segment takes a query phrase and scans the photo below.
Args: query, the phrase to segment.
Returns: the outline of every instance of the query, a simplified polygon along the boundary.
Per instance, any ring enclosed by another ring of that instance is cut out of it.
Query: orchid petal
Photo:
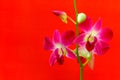
[[[105,53],[109,48],[109,45],[107,43],[100,41],[96,43],[94,51],[96,54],[101,55]]]
[[[52,12],[57,16],[59,16],[60,19],[65,23],[67,23],[67,14],[63,11],[59,11],[56,10]]]
[[[57,56],[56,56],[58,53],[58,49],[55,49],[51,55],[50,54],[50,59],[49,60],[50,66],[53,66],[57,60]]]
[[[54,33],[53,37],[53,41],[56,43],[60,43],[61,41],[61,36],[59,31],[57,30],[55,30]]]
[[[66,48],[67,54],[66,52],[66,57],[73,59],[76,59],[76,56],[70,49]]]
[[[88,65],[93,71],[94,65],[94,54],[92,54],[91,59],[88,64]]]
[[[79,51],[79,56],[81,56],[87,59],[88,59],[92,56],[90,56],[91,53],[83,46],[81,46],[78,51]]]
[[[95,29],[93,30],[99,31],[100,31],[100,30],[102,26],[102,21],[100,17],[96,23],[95,23],[93,27]]]
[[[44,44],[43,45],[45,50],[51,50],[55,47],[54,46],[51,40],[47,37],[45,37],[44,42]]]
[[[71,30],[69,31],[67,31],[62,34],[62,44],[66,46],[70,45],[73,41],[75,37],[75,33]]]
[[[85,40],[84,40],[86,35],[87,34],[83,33],[81,34],[77,37],[75,38],[74,43],[76,43],[80,45],[84,45],[85,44]]]
[[[103,41],[107,42],[111,40],[113,36],[113,33],[111,29],[107,28],[106,28],[102,30],[101,31],[99,34],[99,38]]]
[[[85,21],[79,24],[80,29],[84,31],[85,32],[87,32],[91,30],[92,28],[92,21],[88,16]]]

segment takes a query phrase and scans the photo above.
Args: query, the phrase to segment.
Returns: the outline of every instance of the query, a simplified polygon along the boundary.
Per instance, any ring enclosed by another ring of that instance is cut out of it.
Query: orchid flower
[[[87,60],[83,65],[85,66],[87,63],[92,70],[94,66],[94,55],[95,53],[99,55],[101,55],[105,53],[109,48],[108,41],[110,41],[113,35],[112,31],[110,29],[106,28],[102,29],[101,26],[102,26],[102,22],[100,18],[93,26],[91,19],[88,17],[87,18],[84,22],[79,24],[80,29],[83,31],[74,41],[74,42],[79,44],[80,45],[79,52],[79,56],[81,56],[87,59]]]
[[[94,54],[101,55],[105,53],[109,48],[109,44],[108,43],[111,39],[113,35],[113,32],[108,28],[106,28],[102,29],[102,20],[100,19],[94,24],[93,24],[91,19],[84,13],[78,13],[77,5],[77,1],[75,0],[74,1],[75,19],[75,21],[65,12],[64,11],[54,10],[53,13],[54,14],[58,17],[59,17],[61,21],[67,24],[69,19],[72,23],[74,23],[76,30],[76,37],[75,34],[73,31],[67,31],[65,32],[61,35],[59,31],[55,29],[52,40],[50,38],[46,37],[44,40],[44,49],[52,51],[52,53],[49,60],[51,66],[52,66],[56,63],[54,62],[58,62],[58,64],[63,64],[64,60],[64,57],[67,57],[73,59],[77,59],[80,67],[80,80],[83,80],[83,76],[84,66],[88,64],[88,65],[92,70],[94,66]],[[70,46],[73,44],[71,43],[75,43],[76,46],[74,50],[69,48],[71,47]],[[79,27],[81,32],[79,34]]]
[[[94,57],[93,53],[88,51],[84,46],[81,46],[78,51],[79,51],[79,55],[83,65],[84,67],[87,63],[92,70],[94,66]]]
[[[56,60],[59,64],[63,64],[64,60],[64,56],[68,57],[69,58],[76,59],[76,56],[71,49],[70,49],[67,47],[71,45],[73,40],[75,37],[75,35],[73,31],[67,31],[62,34],[62,36],[61,36],[59,31],[57,30],[56,29],[53,36],[53,40],[51,40],[47,37],[45,38],[44,43],[44,48],[47,50],[52,50],[53,51],[50,57],[49,61],[51,66],[55,64]]]
[[[106,42],[110,41],[113,35],[112,31],[110,29],[106,28],[102,29],[101,26],[102,26],[102,22],[100,18],[93,26],[91,19],[88,17],[87,18],[83,23],[79,24],[80,29],[84,32],[78,36],[75,40],[75,42],[79,44],[80,45],[85,45],[87,50],[90,51],[91,51],[99,55],[101,55],[105,53],[109,48],[109,44]]]
[[[92,70],[94,66],[94,53],[92,51],[88,51],[85,46],[86,45],[83,45],[79,47],[78,50],[79,55],[80,59],[81,62],[83,66],[86,66],[88,63],[88,65]],[[76,49],[72,50],[75,52],[76,52]]]

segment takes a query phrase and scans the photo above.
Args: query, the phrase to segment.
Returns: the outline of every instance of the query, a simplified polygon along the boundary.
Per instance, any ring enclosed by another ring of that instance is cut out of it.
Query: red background
[[[75,15],[73,5],[73,0],[20,0],[0,0],[0,80],[79,80],[79,66],[76,60],[65,59],[65,61],[64,65],[60,66],[61,65],[56,64],[52,67],[49,66],[49,57],[51,53],[50,51],[45,51],[43,48],[43,40],[45,36],[49,36],[51,37],[54,30],[59,29],[61,33],[62,32],[66,30],[75,30],[75,25],[70,22],[69,21],[67,25],[61,22],[59,18],[52,14],[52,11],[57,9],[58,10],[62,10],[67,12],[69,16],[70,16],[74,19],[75,19]],[[94,22],[100,17],[102,18],[103,23],[103,27],[108,27],[112,29],[114,33],[114,36],[110,43],[111,47],[110,49],[105,55],[101,56],[95,56],[95,64],[94,71],[90,70],[88,66],[85,67],[84,72],[84,80],[120,80],[120,50],[120,45],[119,47],[120,41],[120,9],[120,1],[118,0],[77,0],[77,5],[79,12],[84,12],[92,18]]]

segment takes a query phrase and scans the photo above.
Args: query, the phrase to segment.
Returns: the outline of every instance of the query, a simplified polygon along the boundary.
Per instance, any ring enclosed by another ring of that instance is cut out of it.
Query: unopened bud
[[[67,23],[67,14],[63,11],[59,11],[56,10],[52,12],[57,16],[65,23]]]
[[[81,23],[85,21],[86,19],[86,14],[82,13],[79,13],[77,19],[79,24],[80,23]]]

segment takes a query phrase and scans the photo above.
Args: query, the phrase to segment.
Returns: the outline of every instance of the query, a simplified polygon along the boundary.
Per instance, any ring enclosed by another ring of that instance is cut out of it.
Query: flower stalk
[[[72,17],[67,16],[68,19],[75,24],[77,23],[71,18]]]
[[[83,80],[83,68],[84,68],[82,63],[80,59],[80,57],[78,51],[78,44],[76,44],[76,53],[78,60],[78,61],[80,65],[80,80]],[[76,18],[76,36],[80,35],[79,34],[78,21],[78,12],[76,2],[76,0],[74,0],[74,6]]]

